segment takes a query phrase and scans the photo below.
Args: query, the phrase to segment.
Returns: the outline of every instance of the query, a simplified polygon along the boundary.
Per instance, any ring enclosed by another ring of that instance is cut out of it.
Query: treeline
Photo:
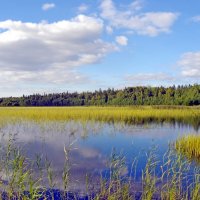
[[[120,90],[111,89],[103,90],[99,89],[98,91],[92,92],[85,92],[79,93],[75,92],[71,93],[67,92],[56,94],[37,94],[26,96],[18,97],[0,98],[0,106],[89,106],[93,105],[95,106],[102,105],[100,106],[107,105],[125,106],[132,105],[186,105],[191,106],[196,105],[200,105],[200,85],[196,84],[196,85],[177,86],[167,87],[130,87]]]

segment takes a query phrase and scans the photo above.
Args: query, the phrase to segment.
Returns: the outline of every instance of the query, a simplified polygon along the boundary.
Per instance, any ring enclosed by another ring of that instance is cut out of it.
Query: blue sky
[[[20,96],[24,94],[72,91],[92,91],[97,89],[120,88],[139,85],[150,86],[189,84],[200,83],[200,1],[194,0],[158,0],[126,0],[122,1],[116,0],[89,0],[85,1],[63,0],[52,1],[36,0],[0,0],[0,96]]]

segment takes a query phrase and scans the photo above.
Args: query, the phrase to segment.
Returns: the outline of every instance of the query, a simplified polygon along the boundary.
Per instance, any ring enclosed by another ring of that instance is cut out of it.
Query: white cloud
[[[198,16],[196,16],[192,17],[192,21],[196,22],[200,22],[200,15]]]
[[[178,15],[177,13],[167,12],[156,12],[138,13],[138,12],[142,7],[141,1],[136,1],[129,5],[128,5],[127,9],[123,10],[121,10],[117,9],[112,0],[103,0],[100,7],[101,9],[101,17],[109,22],[111,26],[115,27],[116,28],[121,28],[131,30],[138,34],[152,36],[156,36],[160,34],[161,33],[166,33],[170,32],[171,27],[175,21],[177,19]]]
[[[116,41],[119,45],[126,46],[127,46],[128,42],[128,38],[124,36],[118,36],[116,37]]]
[[[177,63],[177,64],[181,71],[181,74],[185,77],[196,78],[200,78],[200,52],[187,52],[181,56],[181,58]]]
[[[128,85],[133,86],[159,86],[163,85],[164,86],[168,86],[174,84],[179,83],[179,79],[173,75],[166,73],[162,72],[146,73],[142,73],[131,74],[124,76],[124,82],[123,87],[127,87]]]
[[[82,13],[86,12],[88,10],[88,6],[86,4],[82,4],[78,7],[78,11]]]
[[[200,52],[188,52],[183,54],[176,64],[177,68],[177,71],[174,71],[174,74],[170,74],[161,72],[149,73],[142,73],[126,75],[124,78],[124,81],[132,85],[162,85],[183,84],[190,84],[199,83],[200,77]]]
[[[168,82],[174,80],[174,77],[173,76],[166,73],[161,73],[161,72],[159,73],[143,73],[133,74],[125,76],[125,80],[130,82],[142,84],[147,85],[145,84],[150,84],[152,82]]]
[[[64,83],[73,84],[81,84],[85,82],[89,82],[90,81],[88,77],[81,74],[75,70],[50,70],[48,71],[38,71],[40,72],[34,71],[33,72],[27,71],[1,71],[0,78],[0,82],[1,84],[21,82],[32,83],[53,83],[60,84]]]
[[[107,34],[112,34],[113,32],[113,30],[111,26],[106,26],[106,30]]]
[[[71,20],[65,20],[52,23],[26,23],[19,21],[15,21],[9,20],[0,22],[0,29],[5,30],[0,33],[0,82],[6,84],[12,81],[18,83],[19,81],[27,83],[27,82],[36,83],[55,83],[59,84],[63,83],[70,84],[88,83],[89,78],[79,72],[79,67],[84,65],[98,63],[105,55],[117,49],[114,45],[104,41],[100,38],[104,27],[103,22],[99,19],[82,15],[79,15]]]
[[[55,5],[54,3],[46,3],[42,5],[42,9],[45,11],[52,9],[56,6]]]
[[[143,5],[143,1],[141,0],[137,0],[133,1],[130,5],[127,6],[134,12],[135,11],[138,11],[142,9]]]

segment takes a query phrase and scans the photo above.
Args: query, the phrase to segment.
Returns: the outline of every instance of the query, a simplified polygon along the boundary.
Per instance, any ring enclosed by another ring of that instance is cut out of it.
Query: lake
[[[123,123],[118,123],[82,122],[75,121],[61,122],[56,121],[40,123],[25,120],[17,123],[9,123],[1,128],[1,143],[2,149],[10,140],[14,141],[15,145],[21,148],[26,157],[32,160],[40,160],[41,170],[45,170],[48,164],[52,171],[52,185],[57,189],[63,189],[63,182],[62,178],[63,170],[66,161],[65,156],[67,150],[68,156],[68,165],[70,173],[70,180],[68,190],[82,194],[85,194],[87,189],[86,180],[90,181],[89,188],[96,187],[101,176],[109,179],[109,161],[114,154],[121,155],[121,159],[125,159],[125,163],[121,172],[122,177],[124,175],[130,176],[131,171],[134,171],[134,178],[139,184],[141,181],[141,176],[146,164],[148,152],[156,148],[157,159],[161,161],[168,148],[170,143],[174,141],[179,137],[186,134],[199,134],[200,132],[198,129],[191,126],[178,123],[157,123],[139,124],[127,125]],[[41,176],[39,168],[35,165],[34,174],[37,177]],[[43,178],[42,182],[47,188],[50,187],[48,178]],[[137,165],[132,165],[135,158],[137,158]]]

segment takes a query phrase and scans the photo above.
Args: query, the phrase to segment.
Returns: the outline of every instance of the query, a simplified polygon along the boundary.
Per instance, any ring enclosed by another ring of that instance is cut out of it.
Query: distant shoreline
[[[200,87],[199,83],[194,85],[188,85],[165,87],[145,87],[141,86],[137,87],[129,87],[119,90],[111,89],[103,90],[99,89],[98,91],[92,92],[80,92],[82,93],[75,92],[71,93],[67,92],[60,93],[46,94],[35,94],[26,96],[24,95],[21,97],[10,97],[0,98],[0,106],[23,106],[27,107],[44,106],[50,107],[57,106],[116,106],[147,106],[145,105],[154,106],[196,106],[200,105]]]

